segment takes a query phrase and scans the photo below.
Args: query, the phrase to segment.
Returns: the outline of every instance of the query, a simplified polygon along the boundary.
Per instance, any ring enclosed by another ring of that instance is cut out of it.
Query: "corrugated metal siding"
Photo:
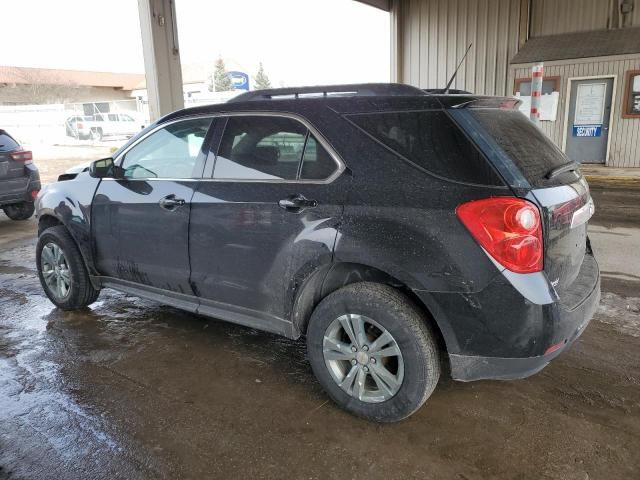
[[[610,0],[533,0],[531,11],[531,36],[539,36],[590,30],[606,29],[610,5]]]
[[[545,63],[545,76],[559,76],[561,81],[558,113],[556,122],[542,121],[539,126],[558,146],[562,148],[566,111],[568,104],[567,92],[569,78],[611,75],[616,77],[614,108],[612,115],[610,127],[610,147],[607,165],[613,167],[640,167],[640,119],[622,119],[622,112],[624,96],[624,83],[625,71],[633,69],[640,69],[640,55],[633,56],[613,57],[574,61],[572,63],[552,62]],[[509,87],[512,91],[514,78],[529,78],[531,74],[531,65],[518,65],[513,68],[509,77]]]
[[[531,28],[530,32],[532,37],[582,31],[608,29],[609,15],[617,10],[619,0],[533,0],[531,11]],[[634,9],[627,20],[625,26],[640,26],[640,0],[634,0]]]
[[[425,88],[443,88],[470,42],[473,46],[459,72],[453,87],[481,94],[505,94],[509,60],[516,54],[518,44],[519,0],[410,0],[402,2],[398,10],[399,22],[402,27],[399,49],[401,57],[399,81]]]

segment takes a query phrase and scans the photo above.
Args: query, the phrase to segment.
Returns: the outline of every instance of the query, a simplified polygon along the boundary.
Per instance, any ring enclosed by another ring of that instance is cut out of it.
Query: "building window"
[[[640,118],[640,70],[630,70],[632,71],[627,71],[625,81],[625,94],[624,103],[623,118]]]
[[[560,88],[560,76],[551,76],[549,77],[544,77],[543,79],[542,94],[550,94],[554,92],[559,92]],[[518,78],[514,80],[514,95],[519,92],[521,96],[531,96],[531,78]]]

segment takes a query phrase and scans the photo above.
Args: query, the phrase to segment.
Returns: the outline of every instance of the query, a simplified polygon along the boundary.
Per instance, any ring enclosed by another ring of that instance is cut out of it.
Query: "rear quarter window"
[[[503,186],[503,182],[491,165],[482,154],[444,111],[413,111],[407,112],[373,113],[348,115],[347,118],[369,135],[400,156],[421,168],[437,176],[454,181],[480,185]]]
[[[5,132],[0,130],[0,152],[7,152],[15,150],[19,148],[19,144],[9,135]]]

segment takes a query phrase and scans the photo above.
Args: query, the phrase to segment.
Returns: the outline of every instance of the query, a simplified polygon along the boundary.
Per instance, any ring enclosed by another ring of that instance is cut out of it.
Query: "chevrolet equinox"
[[[381,422],[399,421],[415,412],[432,393],[443,370],[457,381],[524,378],[541,370],[581,335],[600,301],[600,274],[587,237],[587,223],[594,210],[588,187],[578,167],[518,110],[514,99],[423,91],[406,85],[366,84],[249,91],[224,104],[183,109],[168,115],[141,131],[111,157],[68,172],[39,194],[36,207],[39,224],[36,267],[45,293],[60,309],[78,309],[95,302],[101,288],[111,288],[201,314],[296,339],[305,335],[309,362],[322,387],[335,402],[353,414]]]

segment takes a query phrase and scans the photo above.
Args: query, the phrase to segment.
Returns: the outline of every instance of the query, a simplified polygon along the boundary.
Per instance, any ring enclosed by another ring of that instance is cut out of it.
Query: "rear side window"
[[[512,160],[532,186],[541,186],[546,185],[550,182],[545,178],[548,172],[557,167],[570,163],[569,158],[538,128],[525,116],[516,110],[480,109],[468,109],[468,112],[484,130]]]
[[[290,118],[270,116],[232,116],[228,118],[214,167],[214,178],[234,180],[320,180],[328,178],[338,167],[329,154],[316,140],[306,126],[296,120]]]
[[[363,130],[397,154],[433,174],[455,181],[484,185],[504,185],[489,163],[475,146],[452,120],[443,111],[420,111],[416,112],[398,112],[352,115],[347,117]]]
[[[19,144],[10,136],[4,131],[0,130],[0,152],[5,152],[12,151],[19,148]]]

